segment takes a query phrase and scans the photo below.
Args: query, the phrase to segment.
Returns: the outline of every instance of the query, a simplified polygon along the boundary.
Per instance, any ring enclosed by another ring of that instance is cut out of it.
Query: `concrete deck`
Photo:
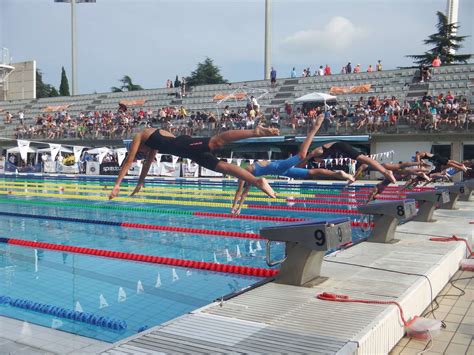
[[[411,222],[397,228],[396,238],[401,241],[394,244],[362,243],[342,252],[327,257],[323,264],[322,275],[330,277],[327,281],[311,289],[270,283],[220,304],[213,304],[115,344],[105,354],[156,353],[263,353],[294,353],[381,354],[390,352],[403,337],[404,332],[397,307],[387,305],[348,303],[335,303],[316,299],[315,295],[321,292],[329,292],[348,295],[353,298],[377,300],[397,300],[403,307],[406,319],[421,314],[457,271],[460,261],[466,257],[466,245],[461,242],[438,242],[428,241],[431,236],[451,236],[455,234],[460,237],[471,238],[474,226],[469,224],[474,214],[474,202],[459,202],[460,210],[439,210],[434,213],[438,221],[433,223]],[[407,273],[411,275],[368,269],[362,266],[367,266]],[[427,281],[426,276],[430,280],[432,289]],[[460,319],[451,316],[449,320]]]

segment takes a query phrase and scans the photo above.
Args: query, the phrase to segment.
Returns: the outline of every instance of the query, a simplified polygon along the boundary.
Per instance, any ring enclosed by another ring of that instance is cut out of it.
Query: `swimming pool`
[[[123,187],[119,200],[107,201],[107,195],[112,183],[107,179],[93,178],[88,180],[57,177],[3,177],[0,181],[0,227],[2,231],[0,247],[0,314],[10,317],[109,342],[113,342],[162,323],[265,280],[254,270],[268,270],[265,260],[264,243],[258,234],[261,227],[316,217],[326,218],[348,216],[357,221],[363,217],[355,211],[358,203],[362,203],[364,191],[359,188],[341,190],[341,186],[278,183],[273,185],[280,197],[274,202],[259,192],[252,191],[240,218],[228,216],[235,186],[233,181],[206,181],[160,180],[150,181],[139,196],[132,198],[125,197],[135,183]],[[167,258],[157,263],[125,260],[131,254],[140,256],[139,260],[151,261],[150,256]],[[367,236],[368,231],[353,227],[353,237],[357,239]],[[283,256],[283,245],[276,245],[271,253],[277,259]],[[201,269],[204,264],[213,268]]]

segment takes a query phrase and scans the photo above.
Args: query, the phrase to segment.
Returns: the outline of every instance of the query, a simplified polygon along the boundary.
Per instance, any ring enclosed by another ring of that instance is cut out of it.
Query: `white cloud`
[[[303,53],[307,54],[316,52],[321,53],[321,51],[338,53],[343,51],[352,45],[356,40],[360,40],[367,36],[368,32],[364,27],[354,25],[349,19],[339,16],[335,16],[321,29],[310,29],[297,32],[287,37],[282,41],[281,48],[283,52],[289,52],[294,54]]]

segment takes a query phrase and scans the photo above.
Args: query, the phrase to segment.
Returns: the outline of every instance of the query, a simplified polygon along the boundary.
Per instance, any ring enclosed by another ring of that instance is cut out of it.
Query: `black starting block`
[[[441,209],[448,209],[453,210],[457,209],[456,204],[460,196],[465,194],[466,192],[465,182],[457,182],[450,186],[444,186],[441,188],[446,189],[449,191],[450,201],[447,203],[440,206]]]
[[[367,241],[371,242],[386,243],[393,243],[397,241],[394,238],[395,229],[399,221],[411,218],[417,214],[415,200],[398,200],[396,201],[373,201],[365,205],[358,206],[358,211],[365,214],[369,214],[374,216],[374,227],[371,232]]]
[[[350,218],[339,218],[330,220],[320,219],[315,219],[307,221],[262,228],[259,234],[264,238],[268,239],[266,246],[266,261],[269,266],[281,265],[280,271],[275,282],[298,286],[311,286],[320,283],[327,278],[320,277],[321,264],[326,251],[333,249],[352,241],[352,234]],[[282,260],[272,262],[270,252],[271,242],[286,242],[285,249],[286,257]]]
[[[465,190],[464,194],[462,194],[459,196],[459,200],[462,201],[469,201],[472,193],[474,190],[474,179],[470,179],[470,180],[463,181]]]
[[[412,219],[416,221],[427,222],[436,222],[432,217],[435,209],[441,205],[448,203],[450,199],[449,192],[447,189],[443,189],[438,189],[419,192],[408,192],[407,195],[408,198],[413,199],[418,202],[418,211],[417,215]]]

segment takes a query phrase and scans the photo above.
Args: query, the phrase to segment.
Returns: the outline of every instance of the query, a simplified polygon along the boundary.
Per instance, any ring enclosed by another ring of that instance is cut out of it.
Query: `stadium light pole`
[[[266,80],[270,79],[270,70],[271,52],[271,48],[270,44],[271,40],[271,0],[265,0],[265,27],[264,62],[264,79]]]
[[[60,3],[71,3],[71,92],[72,96],[76,95],[77,91],[76,68],[76,12],[75,14],[76,8],[76,3],[95,3],[97,0],[55,0],[55,2]]]

